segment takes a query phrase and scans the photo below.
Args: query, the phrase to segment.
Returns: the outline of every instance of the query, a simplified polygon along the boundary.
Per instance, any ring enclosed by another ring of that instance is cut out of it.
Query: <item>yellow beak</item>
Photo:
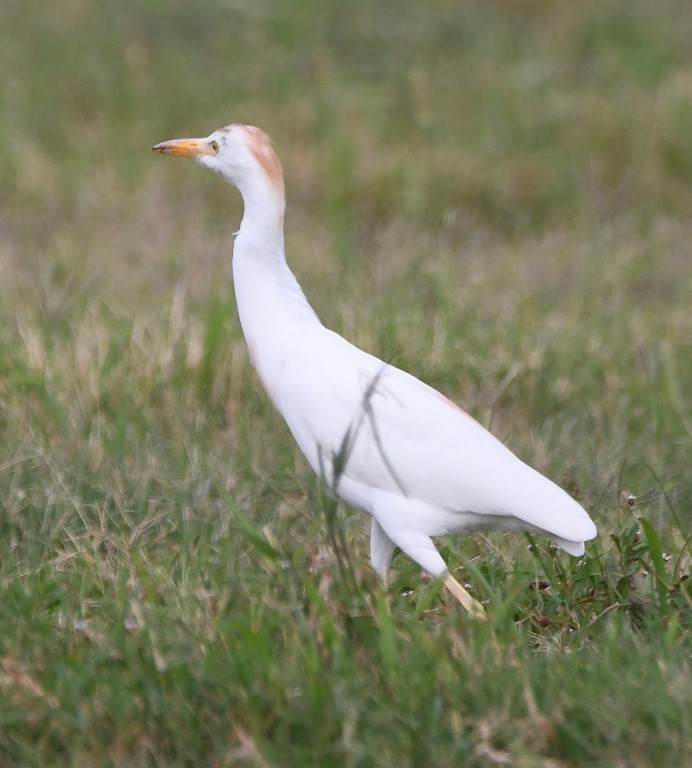
[[[151,148],[153,152],[197,159],[205,155],[213,155],[214,151],[205,139],[179,139],[160,143]]]

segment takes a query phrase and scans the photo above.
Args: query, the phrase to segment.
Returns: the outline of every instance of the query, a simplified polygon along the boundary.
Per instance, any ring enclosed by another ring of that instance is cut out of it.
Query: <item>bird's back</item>
[[[278,405],[301,448],[316,471],[360,497],[347,499],[358,506],[366,507],[372,492],[380,491],[423,502],[436,512],[433,536],[455,530],[486,528],[521,528],[544,531],[565,542],[582,542],[595,536],[595,528],[586,511],[563,490],[520,460],[485,428],[441,394],[409,374],[362,351],[322,327],[295,349],[283,368]]]

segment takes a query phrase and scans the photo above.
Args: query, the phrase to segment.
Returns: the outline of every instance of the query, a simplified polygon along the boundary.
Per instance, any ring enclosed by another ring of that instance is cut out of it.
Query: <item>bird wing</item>
[[[366,487],[422,501],[437,509],[516,518],[569,541],[582,541],[595,535],[594,525],[583,508],[559,487],[521,461],[472,417],[431,387],[407,373],[360,350],[332,332],[322,328],[290,353],[281,373],[278,407],[314,470],[337,483],[339,474]]]

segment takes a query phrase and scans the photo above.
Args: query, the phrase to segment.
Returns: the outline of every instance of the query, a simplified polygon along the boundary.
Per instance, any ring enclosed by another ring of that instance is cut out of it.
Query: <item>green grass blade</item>
[[[650,556],[654,569],[656,594],[658,595],[659,605],[662,612],[666,613],[668,609],[668,595],[669,587],[663,554],[663,549],[659,538],[652,524],[644,518],[640,516],[639,521],[647,541]]]
[[[259,553],[273,561],[277,561],[281,559],[281,554],[272,546],[243,513],[227,492],[221,485],[217,483],[216,488],[217,492],[233,515],[238,524],[238,528],[244,536],[253,546]]]

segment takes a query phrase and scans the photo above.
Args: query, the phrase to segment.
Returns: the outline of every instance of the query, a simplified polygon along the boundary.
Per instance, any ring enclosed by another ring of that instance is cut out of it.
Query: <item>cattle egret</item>
[[[312,468],[345,502],[372,515],[370,549],[372,566],[386,584],[393,555],[397,547],[433,576],[438,577],[474,618],[485,616],[484,608],[452,577],[431,538],[451,533],[478,530],[521,530],[546,535],[570,555],[583,555],[585,542],[596,536],[596,527],[585,510],[566,492],[520,460],[480,424],[443,395],[411,375],[363,351],[322,325],[285,260],[283,226],[285,203],[282,168],[266,134],[256,127],[232,124],[204,138],[167,141],[153,147],[154,152],[191,158],[217,173],[240,191],[245,209],[233,249],[233,274],[238,311],[252,364],[273,405],[278,409]]]

